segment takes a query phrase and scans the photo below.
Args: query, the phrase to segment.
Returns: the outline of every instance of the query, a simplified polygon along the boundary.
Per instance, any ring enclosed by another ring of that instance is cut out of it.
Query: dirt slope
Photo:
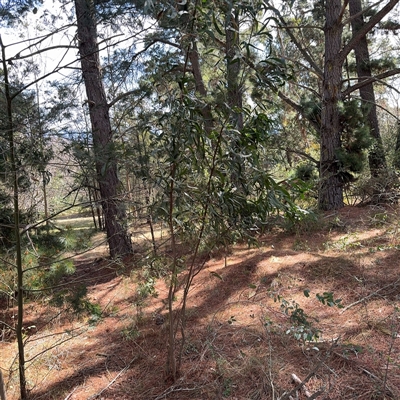
[[[400,316],[399,305],[400,285],[399,266],[400,260],[398,231],[400,222],[396,209],[356,208],[348,207],[336,214],[326,215],[322,223],[310,230],[303,228],[297,234],[271,233],[260,239],[260,247],[250,249],[243,245],[233,247],[229,254],[215,254],[195,279],[189,298],[186,340],[180,378],[175,384],[165,378],[167,316],[165,304],[168,289],[162,279],[156,283],[157,297],[149,297],[145,302],[138,304],[135,257],[118,264],[107,261],[104,247],[93,256],[77,259],[77,272],[73,278],[87,282],[90,300],[100,304],[103,311],[102,318],[97,321],[73,318],[48,305],[45,300],[28,302],[26,314],[28,370],[27,375],[33,399],[138,399],[278,399],[290,391],[292,398],[342,399],[400,399]],[[287,300],[287,307],[298,307],[306,312],[314,330],[321,331],[316,343],[305,343],[293,337],[300,332],[281,307],[278,298]],[[9,400],[17,399],[18,373],[8,374],[16,353],[16,343],[10,338],[0,342],[0,365],[5,375]],[[342,299],[343,309],[322,305],[314,295],[332,291],[335,299]],[[15,320],[15,309],[6,310],[3,303],[0,320]],[[296,393],[292,373],[302,380],[307,379],[305,387]],[[52,349],[38,356],[34,356],[53,345]],[[311,297],[303,296],[306,289]]]

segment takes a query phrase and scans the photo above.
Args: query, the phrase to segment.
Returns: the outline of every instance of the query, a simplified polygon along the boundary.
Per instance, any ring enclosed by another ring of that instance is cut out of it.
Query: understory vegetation
[[[185,331],[180,328],[174,337],[180,352],[177,382],[170,381],[164,365],[170,328],[169,309],[171,302],[175,313],[181,312],[191,258],[186,255],[192,244],[177,238],[176,260],[179,260],[174,297],[170,300],[171,249],[169,232],[159,223],[153,225],[156,254],[148,223],[138,223],[132,234],[136,253],[123,260],[108,260],[103,234],[96,234],[88,241],[90,230],[78,228],[88,223],[88,219],[71,218],[75,227],[68,226],[68,217],[55,224],[61,229],[49,240],[47,232],[38,232],[31,243],[41,255],[41,244],[46,243],[48,268],[41,269],[26,294],[24,337],[27,358],[26,371],[32,398],[58,399],[73,394],[79,399],[101,394],[102,398],[142,399],[167,397],[176,399],[233,398],[308,398],[394,398],[398,396],[398,332],[400,325],[397,294],[398,289],[397,264],[399,215],[397,207],[348,207],[333,215],[303,220],[288,230],[276,227],[253,238],[251,242],[241,240],[199,253],[195,266],[196,278],[185,304]],[[13,298],[7,305],[2,298],[2,345],[9,397],[14,398],[17,378],[14,349],[13,317],[17,309]],[[36,288],[52,285],[50,290],[36,292]],[[71,235],[66,253],[64,236]],[[71,237],[75,234],[80,243],[76,248]],[[69,257],[76,253],[73,265]]]

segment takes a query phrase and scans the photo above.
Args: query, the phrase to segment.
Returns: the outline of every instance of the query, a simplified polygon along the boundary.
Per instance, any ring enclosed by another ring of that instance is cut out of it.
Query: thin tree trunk
[[[75,5],[77,20],[79,47],[83,78],[85,84],[92,130],[97,177],[99,183],[102,206],[104,214],[107,237],[111,257],[117,257],[132,252],[132,244],[124,226],[126,219],[125,209],[118,197],[118,188],[120,184],[117,174],[117,164],[113,147],[113,137],[109,112],[105,91],[102,81],[97,35],[94,4],[92,0],[75,0]]]
[[[225,24],[226,46],[227,79],[227,101],[230,108],[231,118],[231,124],[235,129],[242,130],[243,126],[243,115],[241,110],[243,106],[241,86],[240,83],[240,74],[241,68],[240,57],[238,57],[239,47],[239,16],[238,11],[233,9],[232,7],[228,7]]]
[[[196,90],[201,96],[206,97],[207,95],[207,91],[203,79],[201,71],[198,50],[196,41],[192,40],[190,48],[188,52],[188,57],[190,61],[194,77]],[[209,135],[213,128],[213,119],[210,105],[206,104],[200,111],[201,111],[204,121],[205,130]]]
[[[5,47],[0,34],[0,43],[2,55],[2,59],[4,80],[4,87],[6,102],[7,121],[6,123],[8,136],[9,152],[8,156],[12,175],[13,189],[13,193],[15,245],[16,258],[17,280],[17,304],[18,310],[16,332],[18,351],[18,362],[20,389],[20,394],[21,400],[27,400],[28,394],[26,385],[24,344],[23,333],[24,310],[23,285],[24,272],[22,262],[22,257],[21,238],[19,224],[19,198],[18,175],[18,168],[15,150],[14,133],[14,126],[12,112],[12,97],[10,91],[10,85],[8,77],[8,71],[6,61]]]
[[[241,193],[247,193],[243,178],[245,171],[245,164],[243,159],[240,155],[241,151],[241,133],[244,124],[242,111],[243,103],[242,89],[240,79],[241,66],[239,42],[240,44],[239,19],[239,14],[238,10],[234,8],[234,2],[227,3],[227,8],[225,16],[226,63],[227,97],[227,103],[229,107],[229,120],[232,131],[231,149],[230,151],[233,163],[233,167],[231,175],[232,182]]]
[[[341,49],[342,30],[341,17],[342,4],[341,0],[331,0],[326,3],[326,22],[324,30],[325,38],[325,57],[322,94],[321,140],[320,147],[320,174],[319,207],[322,210],[326,210],[339,209],[343,207],[343,188],[340,179],[340,164],[336,154],[341,145],[339,112],[338,103],[341,99],[341,93],[342,71],[343,62],[338,56]]]
[[[395,149],[395,153],[394,157],[393,166],[395,169],[400,170],[400,122],[397,122],[397,133]]]
[[[0,400],[7,400],[6,395],[5,386],[2,373],[0,369]]]
[[[369,153],[369,164],[371,176],[377,177],[387,170],[387,165],[380,132],[377,115],[377,111],[373,83],[369,83],[359,89],[361,100],[366,103],[369,109],[368,116],[368,124],[370,129],[370,133],[375,142],[373,147]],[[359,82],[361,82],[372,77],[372,72],[370,64],[370,59],[367,38],[365,34],[360,40],[358,44],[354,49],[356,58],[357,73]],[[361,0],[349,0],[349,8],[350,14],[353,18],[351,23],[353,35],[356,36],[357,32],[363,27],[364,23]]]

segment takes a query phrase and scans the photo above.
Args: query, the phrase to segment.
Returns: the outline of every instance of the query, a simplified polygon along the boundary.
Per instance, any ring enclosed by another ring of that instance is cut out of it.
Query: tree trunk
[[[24,317],[24,300],[23,296],[24,276],[24,272],[22,258],[22,249],[20,229],[20,219],[18,175],[18,164],[15,149],[12,96],[11,95],[9,78],[6,59],[5,47],[0,34],[0,42],[4,80],[4,92],[6,103],[6,119],[5,124],[8,137],[9,150],[7,157],[9,163],[12,176],[13,188],[13,205],[15,241],[15,250],[17,277],[17,310],[17,323],[15,333],[17,338],[18,356],[18,363],[20,390],[20,396],[21,400],[28,400],[28,394],[26,377],[25,372],[25,350],[24,346],[25,342],[23,329]]]
[[[343,187],[340,178],[340,165],[337,155],[337,151],[341,146],[339,112],[338,103],[341,99],[341,93],[342,71],[343,62],[339,56],[341,48],[342,31],[341,16],[342,4],[341,0],[331,0],[326,2],[326,23],[324,28],[325,42],[325,59],[322,92],[321,143],[320,144],[320,173],[319,206],[320,210],[329,210],[343,208]]]
[[[400,170],[400,122],[397,122],[397,133],[395,149],[395,153],[393,163],[393,167],[398,170]]]
[[[239,45],[239,15],[238,10],[233,9],[233,5],[232,2],[226,13],[225,30],[227,74],[227,102],[230,108],[230,120],[231,124],[234,129],[242,130],[243,126],[243,115],[241,110],[243,106],[242,101],[242,94],[240,82],[240,73],[241,67],[240,58],[237,54],[240,52]]]
[[[207,95],[207,91],[205,87],[201,71],[198,50],[195,38],[191,43],[190,49],[188,51],[188,57],[190,61],[194,77],[196,90],[201,96],[206,97]],[[207,104],[200,110],[204,120],[205,131],[210,134],[213,128],[213,123],[214,125],[211,109],[211,105]]]
[[[374,140],[374,145],[369,154],[369,166],[372,177],[377,177],[387,170],[387,165],[378,122],[373,83],[369,83],[359,88],[361,100],[369,107],[368,117],[367,121],[370,129],[370,133]],[[372,77],[372,70],[371,70],[368,44],[366,34],[360,40],[358,44],[354,49],[356,58],[357,73],[359,82],[361,82]],[[349,0],[349,10],[352,18],[351,23],[353,36],[356,36],[357,32],[363,27],[364,23],[361,0]]]
[[[113,137],[107,101],[104,87],[102,81],[95,16],[95,12],[93,0],[75,0],[75,5],[77,20],[79,47],[83,78],[85,84],[92,130],[97,178],[99,185],[108,243],[111,257],[117,257],[132,252],[131,242],[124,226],[126,218],[124,207],[118,197],[118,188],[120,184],[117,174],[117,164],[113,147]]]
[[[5,385],[4,382],[1,370],[0,371],[0,400],[7,400],[6,397]]]
[[[228,2],[225,17],[226,64],[227,98],[227,103],[229,107],[229,121],[231,130],[231,148],[230,152],[233,163],[231,178],[233,184],[240,193],[247,193],[246,186],[243,178],[245,171],[245,164],[243,158],[239,155],[242,151],[241,146],[241,132],[243,129],[243,115],[242,111],[243,105],[243,99],[240,75],[241,70],[240,53],[239,11],[235,6],[235,2]]]

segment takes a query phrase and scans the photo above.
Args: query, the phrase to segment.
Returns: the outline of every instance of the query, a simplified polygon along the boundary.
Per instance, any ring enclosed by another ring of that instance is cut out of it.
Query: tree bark
[[[231,174],[231,180],[233,185],[242,193],[247,193],[246,185],[243,178],[245,173],[245,164],[243,158],[239,155],[242,151],[241,146],[241,136],[244,125],[242,107],[243,109],[243,96],[240,75],[241,71],[240,40],[239,12],[235,5],[235,1],[227,2],[225,14],[225,30],[226,52],[226,71],[227,93],[227,103],[229,107],[229,121],[232,134],[230,154],[233,162]]]
[[[207,95],[207,91],[203,79],[201,71],[198,50],[195,38],[191,43],[190,49],[188,51],[188,57],[190,61],[194,77],[196,90],[201,96],[206,97]],[[213,128],[214,123],[210,105],[208,104],[201,109],[201,113],[203,117],[204,121],[204,126],[207,133],[210,134]]]
[[[395,149],[395,154],[393,163],[393,167],[398,170],[400,170],[400,122],[397,122],[397,135]]]
[[[117,164],[113,146],[113,137],[109,112],[105,91],[102,80],[97,35],[94,4],[92,0],[75,0],[75,7],[77,20],[79,48],[83,78],[85,85],[88,102],[92,131],[94,151],[96,162],[96,172],[99,185],[108,243],[111,257],[118,257],[131,252],[132,248],[131,242],[124,226],[126,219],[125,211],[122,203],[118,198],[118,189],[120,185],[117,173]]]
[[[331,0],[326,3],[326,21],[324,29],[325,41],[325,55],[324,70],[322,92],[322,103],[320,157],[320,172],[319,207],[322,210],[326,210],[339,209],[343,207],[343,187],[340,178],[340,165],[337,155],[337,151],[341,148],[340,128],[339,111],[338,104],[341,99],[342,70],[343,62],[338,56],[341,50],[342,28],[341,18],[342,12],[342,4],[341,0]]]
[[[28,399],[27,381],[25,371],[25,355],[23,327],[24,319],[24,300],[23,296],[24,272],[22,258],[22,250],[19,214],[20,216],[19,197],[18,174],[18,165],[15,146],[12,97],[10,89],[9,75],[6,60],[5,47],[0,34],[0,42],[2,63],[4,78],[4,91],[6,103],[6,119],[5,123],[8,136],[9,151],[7,156],[12,176],[13,194],[13,203],[15,243],[15,250],[17,277],[17,310],[18,308],[16,329],[15,331],[17,339],[18,353],[18,363],[20,390],[20,396],[21,400]]]
[[[7,400],[6,395],[5,386],[1,370],[0,371],[0,400]]]
[[[361,100],[368,105],[369,110],[367,119],[371,135],[374,139],[374,145],[369,153],[369,166],[372,177],[377,177],[387,170],[387,165],[385,156],[378,122],[377,113],[373,83],[371,82],[359,88]],[[356,58],[358,81],[361,82],[372,77],[372,72],[370,64],[370,59],[367,38],[365,34],[360,40],[358,44],[354,49]],[[349,7],[353,36],[356,36],[358,31],[364,26],[364,20],[362,12],[362,7],[361,0],[349,0]]]
[[[243,106],[242,94],[240,82],[240,76],[241,66],[240,57],[236,54],[240,52],[239,45],[239,12],[233,8],[233,3],[228,8],[225,19],[226,60],[227,66],[227,102],[230,108],[230,121],[233,128],[240,131],[243,127],[243,115],[241,110]]]

